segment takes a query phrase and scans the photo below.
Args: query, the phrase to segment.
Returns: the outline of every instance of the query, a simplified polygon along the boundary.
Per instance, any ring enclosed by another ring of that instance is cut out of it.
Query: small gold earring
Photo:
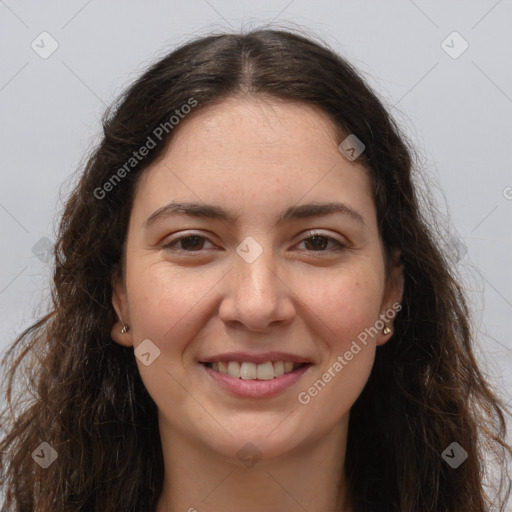
[[[389,326],[385,326],[383,330],[383,334],[387,335],[388,334],[392,332],[392,331]]]
[[[125,324],[123,324],[123,326],[121,330],[121,334],[122,332],[123,334],[127,332],[128,332],[129,328],[129,326]]]

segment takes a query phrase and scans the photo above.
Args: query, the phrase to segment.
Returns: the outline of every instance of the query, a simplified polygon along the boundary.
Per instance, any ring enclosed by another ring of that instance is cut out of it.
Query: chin
[[[301,443],[302,437],[296,430],[275,428],[280,423],[275,423],[271,426],[267,422],[259,424],[252,423],[252,428],[243,430],[238,433],[233,433],[233,438],[228,434],[224,435],[221,441],[218,437],[212,446],[211,437],[208,441],[211,448],[222,456],[226,457],[237,464],[250,465],[255,463],[255,461],[262,461],[279,458],[293,453]]]

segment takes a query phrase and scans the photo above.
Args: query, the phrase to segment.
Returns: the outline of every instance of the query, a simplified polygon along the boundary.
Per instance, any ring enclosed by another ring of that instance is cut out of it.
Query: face
[[[122,321],[131,327],[123,335],[120,322],[113,327],[112,338],[122,345],[134,347],[141,378],[159,410],[160,429],[228,458],[233,457],[249,442],[267,458],[291,453],[347,424],[350,409],[364,387],[372,369],[376,348],[393,336],[382,332],[383,324],[393,327],[394,305],[401,300],[401,269],[394,268],[394,286],[387,285],[383,252],[367,169],[341,155],[332,122],[324,113],[304,104],[256,99],[231,98],[184,119],[165,152],[139,179],[128,228],[124,279],[114,282],[113,304]],[[165,207],[174,202],[211,206],[210,213],[196,209],[194,214]],[[329,211],[304,206],[339,203]],[[235,378],[239,369],[245,378]],[[226,367],[231,374],[220,373]]]

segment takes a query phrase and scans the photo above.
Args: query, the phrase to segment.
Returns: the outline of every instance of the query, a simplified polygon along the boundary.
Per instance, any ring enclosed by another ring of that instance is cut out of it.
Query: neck
[[[241,510],[246,512],[306,510],[310,512],[352,512],[350,498],[347,493],[344,467],[348,422],[348,414],[341,424],[337,424],[328,434],[317,440],[295,447],[292,451],[271,458],[249,459],[244,463],[236,457],[232,459],[212,451],[209,447],[198,445],[197,441],[172,430],[160,417],[160,429],[165,467],[164,487],[155,512],[219,512],[233,512]],[[263,446],[262,452],[269,453]]]

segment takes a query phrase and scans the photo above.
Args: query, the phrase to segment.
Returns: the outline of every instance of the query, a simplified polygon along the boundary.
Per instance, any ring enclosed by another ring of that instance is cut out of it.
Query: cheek
[[[127,268],[126,282],[128,291],[130,316],[134,348],[137,356],[137,348],[144,340],[149,340],[158,348],[159,353],[150,344],[151,349],[157,356],[147,365],[138,356],[136,362],[143,383],[160,410],[167,410],[170,399],[186,402],[186,396],[180,383],[186,381],[187,375],[184,365],[184,356],[190,343],[204,326],[205,306],[209,292],[216,282],[208,278],[198,279],[191,275],[192,271],[188,269],[181,271],[171,271],[168,265],[159,262],[142,268]]]
[[[193,270],[171,271],[166,263],[157,263],[142,269],[133,268],[132,272],[127,271],[127,280],[128,294],[130,298],[130,317],[133,324],[134,344],[140,343],[143,339],[148,338],[155,342],[164,353],[181,353],[193,333],[195,324],[199,328],[198,322],[193,321],[201,310],[207,297],[208,290],[213,286],[208,279],[194,279]]]
[[[304,416],[311,419],[308,423],[313,439],[326,433],[349,411],[363,390],[373,367],[375,352],[375,331],[370,330],[379,318],[382,289],[382,282],[379,275],[368,270],[339,277],[324,288],[324,293],[316,295],[310,305],[321,319],[322,331],[319,337],[315,336],[316,344],[322,347],[324,355],[318,369],[304,384],[297,397]],[[319,423],[323,426],[320,430],[316,427]]]
[[[354,268],[349,271],[330,275],[325,279],[317,280],[315,285],[310,285],[304,290],[303,300],[319,319],[323,325],[322,331],[325,335],[325,339],[332,351],[340,351],[363,331],[375,324],[379,317],[383,290],[383,276],[371,266],[362,266],[358,268]]]

